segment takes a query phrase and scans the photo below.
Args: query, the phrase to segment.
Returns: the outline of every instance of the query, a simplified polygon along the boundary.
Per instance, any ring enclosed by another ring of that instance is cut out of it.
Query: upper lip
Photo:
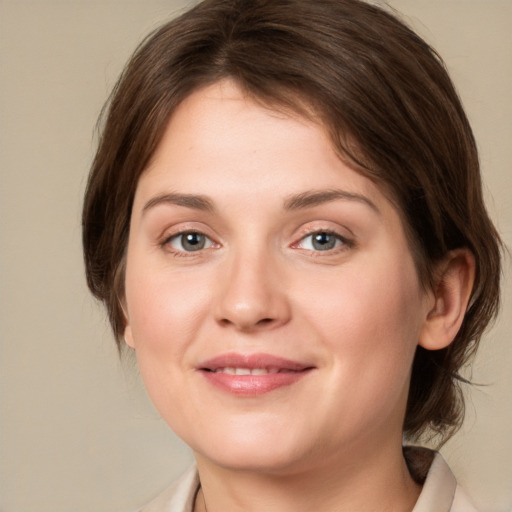
[[[303,363],[280,357],[268,354],[261,353],[251,354],[225,353],[202,362],[196,367],[200,370],[208,370],[212,371],[224,368],[230,368],[265,369],[269,370],[273,369],[291,371],[302,371],[314,367],[311,364]]]

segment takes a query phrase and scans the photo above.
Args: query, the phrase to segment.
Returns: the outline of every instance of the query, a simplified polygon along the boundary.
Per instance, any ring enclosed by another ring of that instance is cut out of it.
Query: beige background
[[[127,512],[135,510],[165,486],[191,462],[191,456],[159,418],[142,391],[133,363],[120,364],[102,310],[90,299],[84,284],[80,247],[80,202],[94,145],[93,130],[96,117],[125,60],[143,36],[187,2],[182,1],[126,0],[95,1],[90,0],[0,0],[0,392],[0,512]],[[490,209],[507,243],[512,247],[512,0],[393,0],[393,4],[445,58],[466,105],[479,142]],[[512,506],[512,343],[512,293],[509,269],[501,319],[485,340],[472,372],[474,380],[487,385],[471,389],[466,427],[444,450],[460,481],[484,512],[506,511]]]

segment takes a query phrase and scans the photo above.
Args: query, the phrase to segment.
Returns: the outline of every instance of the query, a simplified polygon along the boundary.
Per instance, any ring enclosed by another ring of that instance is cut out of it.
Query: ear
[[[433,305],[428,312],[420,334],[419,345],[428,350],[438,350],[446,347],[453,341],[459,330],[464,318],[475,279],[475,258],[469,249],[462,248],[450,252],[437,266],[436,277],[433,290]]]
[[[134,346],[132,331],[130,326],[128,322],[126,322],[124,333],[124,340],[125,342],[130,348],[135,349],[135,344]]]
[[[119,301],[123,313],[125,326],[124,331],[123,337],[125,342],[130,348],[135,349],[132,331],[129,319],[129,316],[127,312],[126,302],[124,298]]]

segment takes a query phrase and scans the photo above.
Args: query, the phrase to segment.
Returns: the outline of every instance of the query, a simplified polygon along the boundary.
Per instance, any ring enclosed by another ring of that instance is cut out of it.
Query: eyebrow
[[[163,204],[170,204],[195,209],[203,211],[212,212],[215,210],[214,206],[211,200],[206,197],[207,196],[200,195],[177,193],[165,193],[152,198],[145,203],[142,212],[144,213],[158,205]]]
[[[295,195],[291,196],[284,201],[284,208],[287,210],[297,210],[309,208],[333,201],[338,200],[345,200],[358,202],[368,206],[378,214],[380,214],[380,211],[376,205],[369,199],[363,195],[338,189],[330,189],[326,190],[314,190],[308,191]]]
[[[378,207],[369,199],[363,195],[337,189],[330,189],[326,190],[316,190],[306,191],[299,194],[288,197],[284,202],[284,210],[297,210],[309,208],[333,201],[338,200],[346,200],[359,202],[368,206],[377,213],[380,214]],[[152,198],[146,202],[143,208],[143,213],[156,206],[162,204],[170,204],[214,213],[215,209],[213,202],[208,197],[201,195],[177,193],[165,193]]]

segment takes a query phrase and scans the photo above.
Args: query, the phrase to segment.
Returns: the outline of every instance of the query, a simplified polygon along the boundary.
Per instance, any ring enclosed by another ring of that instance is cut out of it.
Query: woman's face
[[[267,110],[244,96],[231,82],[221,82],[191,95],[176,110],[151,163],[138,183],[131,220],[126,269],[126,342],[135,349],[147,391],[164,419],[194,450],[198,458],[227,467],[279,472],[314,467],[400,444],[412,360],[431,301],[422,291],[399,214],[375,184],[345,165],[335,153],[323,128],[307,120]]]

